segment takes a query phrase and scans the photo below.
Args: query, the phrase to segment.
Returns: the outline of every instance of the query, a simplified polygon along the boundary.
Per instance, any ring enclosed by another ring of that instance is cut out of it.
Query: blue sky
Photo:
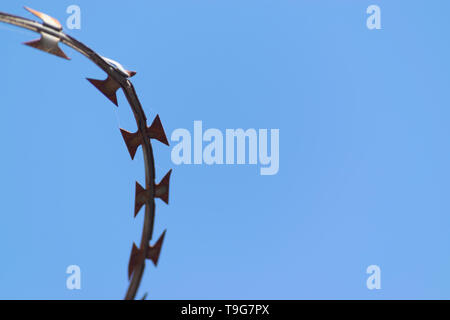
[[[0,11],[32,18],[23,5],[48,13],[65,24],[67,7],[72,4],[81,6],[82,30],[65,30],[100,53],[139,73],[132,79],[150,121],[158,112],[168,136],[179,127],[193,131],[193,121],[202,120],[204,128],[269,128],[280,129],[280,171],[274,176],[261,176],[257,165],[174,165],[171,160],[171,148],[154,142],[158,180],[173,167],[169,206],[157,201],[155,236],[168,229],[158,269],[148,264],[138,297],[147,291],[150,299],[425,299],[450,297],[450,125],[450,43],[446,36],[450,26],[448,1],[283,0],[213,1],[200,0],[144,1],[66,1],[2,1]],[[2,24],[0,30],[3,75],[0,79],[0,222],[0,299],[122,299],[127,286],[127,264],[133,240],[138,243],[144,215],[133,218],[135,180],[144,183],[142,153],[131,161],[118,127],[134,132],[136,125],[122,92],[117,109],[86,81],[85,77],[104,79],[104,73],[82,56],[66,47],[62,48],[73,60],[69,62],[19,44],[37,38],[37,34]],[[66,267],[73,264],[81,266],[82,290],[66,290]],[[382,30],[368,30],[366,8],[374,3],[381,7]],[[366,289],[366,267],[375,264],[381,267],[381,290]]]

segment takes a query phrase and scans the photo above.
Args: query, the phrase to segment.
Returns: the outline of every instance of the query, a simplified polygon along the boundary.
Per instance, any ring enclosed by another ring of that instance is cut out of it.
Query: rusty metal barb
[[[137,149],[143,142],[145,138],[138,129],[138,132],[132,133],[123,129],[120,129],[121,133],[126,144],[128,150],[132,159],[134,159]],[[169,145],[167,138],[160,120],[159,115],[157,115],[154,120],[150,127],[146,129],[148,138],[155,139],[166,145]]]
[[[147,259],[151,260],[155,266],[157,266],[163,242],[165,237],[166,229],[160,237],[156,243],[152,246],[147,246],[147,251],[140,249],[133,243],[132,251],[130,257],[128,271],[129,279],[137,267],[138,267]]]

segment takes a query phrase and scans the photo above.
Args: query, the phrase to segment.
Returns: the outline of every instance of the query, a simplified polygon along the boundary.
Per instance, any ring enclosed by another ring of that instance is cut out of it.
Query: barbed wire
[[[163,242],[166,234],[166,229],[154,244],[150,245],[153,235],[155,215],[155,199],[159,198],[168,204],[169,198],[169,183],[172,170],[171,169],[157,185],[155,181],[155,164],[151,138],[167,145],[169,144],[158,114],[151,125],[147,126],[147,119],[130,78],[134,76],[136,72],[127,70],[119,63],[111,59],[101,56],[79,41],[63,32],[61,24],[55,19],[41,12],[25,7],[30,12],[42,20],[41,23],[25,18],[6,13],[0,12],[0,21],[39,33],[42,38],[24,44],[68,60],[71,60],[59,47],[60,42],[81,53],[103,70],[107,75],[106,80],[87,79],[114,104],[118,106],[116,92],[121,88],[125,95],[135,118],[137,125],[137,131],[133,133],[120,129],[131,158],[133,159],[137,150],[141,145],[144,157],[145,175],[145,188],[136,181],[136,187],[134,216],[136,217],[142,207],[146,207],[143,228],[139,247],[133,243],[128,266],[129,285],[125,296],[127,300],[135,299],[138,290],[144,273],[146,260],[151,260],[157,266]]]

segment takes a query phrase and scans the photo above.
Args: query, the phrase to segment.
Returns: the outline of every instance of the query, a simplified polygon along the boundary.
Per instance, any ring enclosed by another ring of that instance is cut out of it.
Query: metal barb
[[[23,43],[24,44],[31,47],[57,56],[66,59],[66,60],[70,60],[70,59],[60,48],[58,44],[59,43],[59,39],[51,35],[47,34],[43,32],[40,39],[35,40]]]
[[[135,208],[134,217],[136,217],[140,210],[146,202],[151,196],[148,191],[143,188],[137,181],[136,183],[135,202]]]
[[[169,171],[164,177],[161,181],[160,183],[155,186],[155,198],[159,198],[167,204],[169,203],[169,190],[170,178],[172,171],[173,170],[169,170]]]
[[[122,135],[128,150],[132,159],[134,159],[137,149],[143,143],[143,139],[142,135],[139,131],[132,133],[124,129],[120,129]],[[166,145],[169,145],[165,132],[160,120],[159,115],[157,115],[154,120],[152,124],[147,128],[146,133],[149,138],[157,140]]]
[[[87,78],[88,81],[93,85],[106,97],[113,103],[118,107],[117,95],[116,94],[117,90],[120,88],[120,84],[113,79],[109,76],[104,80],[99,80]]]
[[[156,184],[154,188],[155,192],[154,197],[149,190],[144,189],[138,182],[136,182],[135,201],[135,206],[134,217],[136,217],[139,212],[144,205],[149,201],[154,198],[160,198],[163,202],[164,201],[167,205],[169,201],[169,190],[170,178],[172,170],[170,170],[164,177],[159,184]]]
[[[149,259],[154,263],[155,267],[158,265],[159,258],[166,232],[166,230],[164,230],[164,231],[160,237],[157,241],[153,246],[149,246],[149,250],[147,252],[147,259]]]
[[[133,243],[132,250],[130,256],[128,268],[128,276],[130,279],[132,275],[137,266],[141,265],[145,259],[145,258],[151,260],[156,267],[158,264],[159,259],[166,232],[168,230],[164,230],[160,237],[157,241],[153,246],[148,245],[145,255],[143,249],[138,249],[135,243]]]
[[[25,6],[24,7],[25,9],[42,20],[45,26],[47,26],[57,31],[62,31],[63,28],[60,22],[56,19],[46,14],[30,8]]]
[[[128,272],[128,278],[130,279],[133,272],[136,266],[141,263],[143,256],[142,252],[138,249],[135,243],[133,243],[133,245],[129,261]]]

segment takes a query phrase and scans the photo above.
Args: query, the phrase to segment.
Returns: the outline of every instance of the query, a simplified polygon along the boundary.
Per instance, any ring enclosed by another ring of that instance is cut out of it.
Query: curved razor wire
[[[120,128],[123,137],[132,159],[133,159],[138,147],[142,145],[145,169],[145,189],[136,181],[136,193],[134,217],[144,205],[145,207],[145,215],[143,229],[139,249],[133,242],[128,268],[128,276],[130,280],[125,299],[134,299],[139,288],[145,267],[145,259],[150,259],[156,267],[158,260],[166,231],[165,230],[154,245],[149,245],[153,235],[155,212],[155,198],[159,198],[167,203],[171,170],[166,175],[159,184],[155,184],[155,165],[151,139],[155,139],[167,145],[168,141],[158,115],[155,118],[151,126],[147,127],[147,119],[133,85],[129,79],[135,72],[125,70],[119,63],[99,55],[87,46],[63,32],[61,24],[55,19],[43,13],[24,7],[42,20],[42,24],[32,20],[0,12],[0,21],[36,32],[41,34],[41,39],[25,43],[30,46],[66,59],[70,60],[60,48],[58,44],[62,43],[72,48],[85,56],[109,75],[106,80],[87,79],[117,106],[116,91],[121,87],[134,114],[138,129],[136,133],[131,133]]]

